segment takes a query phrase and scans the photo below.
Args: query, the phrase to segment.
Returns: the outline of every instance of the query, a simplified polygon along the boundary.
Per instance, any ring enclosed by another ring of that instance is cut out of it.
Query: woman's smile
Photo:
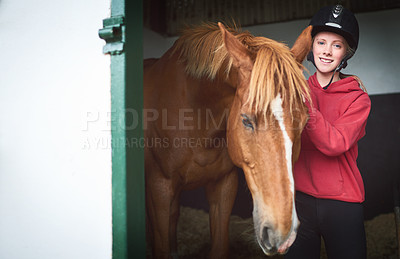
[[[329,64],[333,62],[333,60],[331,59],[323,58],[321,57],[319,58],[322,63],[324,63]]]

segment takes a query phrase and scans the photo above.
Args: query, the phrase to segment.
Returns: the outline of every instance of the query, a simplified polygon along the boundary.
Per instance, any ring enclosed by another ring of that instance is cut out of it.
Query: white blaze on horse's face
[[[290,181],[290,188],[293,194],[294,192],[294,182],[292,173],[292,150],[293,144],[286,130],[283,117],[284,113],[282,105],[282,99],[280,94],[279,92],[275,99],[271,102],[271,110],[276,120],[278,121],[280,129],[283,135],[284,141],[285,151],[286,157],[285,155],[289,179]]]
[[[286,242],[279,247],[279,252],[283,252],[287,250],[292,243],[293,243],[296,236],[296,232],[299,225],[299,223],[295,207],[295,191],[293,174],[292,169],[292,153],[293,143],[290,138],[287,132],[285,127],[283,115],[282,99],[280,94],[278,93],[277,97],[272,101],[271,105],[271,109],[274,116],[278,123],[284,138],[285,154],[287,169],[288,176],[290,183],[290,189],[292,193],[292,226]]]

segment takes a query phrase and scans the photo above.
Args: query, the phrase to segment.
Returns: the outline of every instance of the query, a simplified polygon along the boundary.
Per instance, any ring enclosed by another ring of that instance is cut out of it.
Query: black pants
[[[285,259],[320,259],[321,236],[324,240],[328,259],[366,259],[366,241],[363,217],[363,205],[359,203],[352,203],[334,200],[322,199],[315,198],[300,192],[296,192],[296,208],[300,222],[300,226],[298,232],[296,240],[285,256]]]

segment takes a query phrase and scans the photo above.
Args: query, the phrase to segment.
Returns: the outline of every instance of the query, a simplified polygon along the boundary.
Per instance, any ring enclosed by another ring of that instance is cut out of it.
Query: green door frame
[[[142,115],[143,105],[143,60],[142,43],[143,21],[143,0],[111,0],[111,17],[102,21],[104,28],[99,31],[99,36],[107,41],[103,52],[111,55],[111,127],[112,149],[112,235],[113,238],[112,253],[112,259],[146,258],[145,215],[144,150],[138,143],[143,139]]]

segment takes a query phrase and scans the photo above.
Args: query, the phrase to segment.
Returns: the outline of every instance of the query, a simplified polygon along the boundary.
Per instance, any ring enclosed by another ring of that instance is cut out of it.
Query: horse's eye
[[[249,116],[242,114],[242,122],[244,126],[253,130],[254,130],[254,127],[252,122],[250,118],[247,117]]]

